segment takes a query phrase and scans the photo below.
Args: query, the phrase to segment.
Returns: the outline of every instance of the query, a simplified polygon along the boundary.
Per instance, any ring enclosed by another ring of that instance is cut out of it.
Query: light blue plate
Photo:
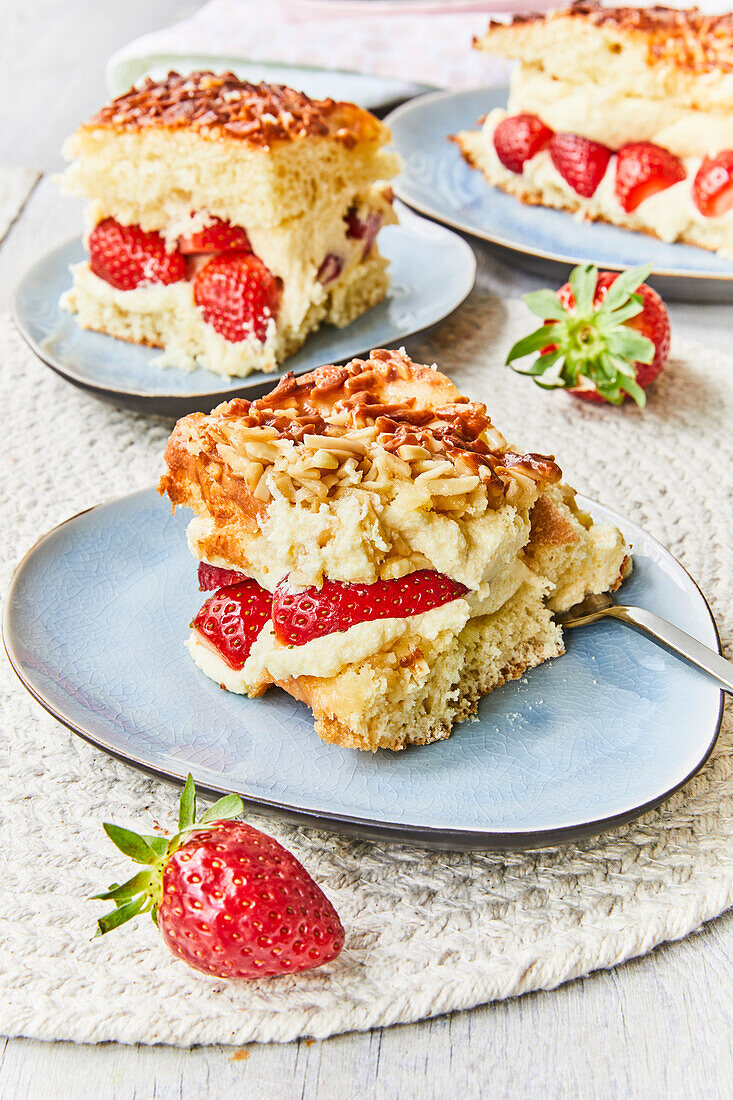
[[[310,709],[275,688],[254,701],[223,691],[197,669],[183,645],[189,622],[204,600],[184,535],[188,517],[182,509],[174,516],[152,489],[85,511],[44,536],[18,566],[9,591],[3,627],[6,650],[19,677],[39,702],[69,728],[116,756],[165,777],[182,781],[190,770],[198,786],[211,792],[237,792],[248,802],[277,809],[304,823],[371,837],[453,849],[532,846],[577,837],[632,818],[663,800],[702,765],[715,743],[722,712],[722,694],[709,679],[619,623],[602,622],[567,634],[567,653],[490,694],[480,705],[478,721],[459,724],[449,740],[400,752],[363,753],[323,743],[315,734]],[[634,573],[623,589],[625,600],[658,612],[713,648],[720,649],[715,626],[704,598],[686,572],[659,543],[607,507],[580,500],[599,519],[617,523],[634,546]]]
[[[555,261],[567,265],[591,262],[614,270],[652,261],[656,286],[669,296],[730,301],[733,295],[733,263],[703,249],[681,244],[666,244],[649,236],[600,223],[580,222],[568,213],[537,206],[528,206],[488,184],[483,175],[464,161],[456,144],[447,137],[463,129],[476,129],[478,118],[494,108],[506,106],[507,88],[487,88],[462,91],[432,93],[408,102],[390,114],[386,120],[392,131],[395,145],[405,162],[404,170],[395,183],[396,194],[411,207],[447,225],[502,246],[534,260]]]
[[[374,348],[396,346],[409,335],[439,323],[463,301],[474,286],[476,263],[472,248],[458,236],[401,208],[401,225],[384,227],[379,236],[379,248],[391,263],[389,297],[342,329],[327,324],[307,338],[305,345],[273,373],[256,372],[244,379],[228,379],[204,370],[185,371],[174,368],[161,369],[151,362],[161,351],[142,347],[79,328],[74,318],[58,306],[59,297],[70,285],[69,265],[85,257],[81,240],[70,241],[45,255],[26,272],[15,292],[14,311],[17,326],[37,356],[70,381],[116,403],[163,415],[178,416],[197,410],[208,411],[218,403],[238,395],[253,398],[270,390],[286,369],[301,374],[323,364],[342,362]]]

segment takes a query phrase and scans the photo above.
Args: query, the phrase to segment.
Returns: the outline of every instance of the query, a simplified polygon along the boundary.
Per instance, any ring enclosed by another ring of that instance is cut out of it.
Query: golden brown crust
[[[404,447],[419,447],[429,442],[434,457],[461,461],[467,469],[479,472],[492,507],[499,507],[517,473],[541,484],[557,483],[562,475],[552,456],[515,453],[504,444],[491,447],[484,439],[494,430],[485,406],[463,397],[444,374],[415,363],[402,353],[378,348],[366,360],[356,359],[343,366],[327,365],[296,379],[289,371],[269,394],[255,401],[238,398],[215,409],[208,417],[198,412],[178,421],[164,454],[169,471],[160,479],[159,492],[168,494],[173,504],[187,504],[200,514],[210,514],[218,524],[243,519],[253,526],[266,510],[265,504],[254,496],[243,477],[234,475],[221,454],[231,443],[233,433],[261,428],[274,429],[274,437],[301,445],[310,438],[323,437],[335,441],[368,426],[376,429],[375,443],[393,453]],[[345,422],[338,427],[331,422],[336,413]]]
[[[276,143],[295,141],[310,137],[328,137],[351,149],[361,142],[385,143],[389,136],[387,129],[370,113],[355,105],[330,99],[314,100],[301,93],[282,85],[262,83],[254,84],[241,80],[229,71],[219,75],[203,70],[184,76],[172,71],[164,80],[157,81],[147,78],[143,84],[118,97],[95,114],[83,128],[92,129],[107,127],[120,130],[144,130],[152,127],[169,130],[188,129],[208,138],[231,139],[266,149]]]
[[[643,8],[603,6],[595,0],[577,0],[568,7],[543,13],[528,13],[515,15],[509,25],[493,21],[489,25],[488,32],[501,34],[505,27],[564,18],[578,19],[595,26],[605,26],[631,36],[643,36],[647,44],[647,61],[649,65],[668,64],[695,73],[719,71],[733,72],[733,13],[708,15],[695,8],[683,10],[659,6]],[[491,46],[487,39],[475,38],[474,45],[479,48]]]
[[[498,674],[463,683],[460,695],[450,709],[448,721],[426,726],[421,737],[412,736],[407,742],[400,733],[390,740],[383,739],[377,744],[369,743],[349,724],[340,720],[334,713],[332,693],[329,682],[316,677],[291,678],[277,684],[289,694],[310,707],[314,715],[316,733],[323,741],[343,747],[371,751],[379,749],[403,750],[411,744],[429,744],[450,737],[455,724],[471,717],[476,713],[481,698],[508,682],[519,678],[547,657],[547,653],[537,654],[530,653],[521,660],[507,665]],[[565,652],[563,645],[558,645],[552,656],[560,656]]]

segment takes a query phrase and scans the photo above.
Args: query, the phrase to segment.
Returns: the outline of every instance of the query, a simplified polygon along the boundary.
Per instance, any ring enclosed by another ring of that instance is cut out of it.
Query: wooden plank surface
[[[544,993],[389,1030],[280,1045],[250,1045],[244,1052],[220,1046],[187,1050],[107,1044],[94,1046],[0,1039],[0,1099],[114,1100],[227,1097],[342,1099],[358,1097],[470,1100],[475,1097],[588,1098],[697,1098],[729,1100],[733,1095],[733,999],[733,914],[723,917],[683,943],[664,946],[645,958]],[[0,95],[15,108],[2,116],[5,162],[55,169],[61,138],[104,97],[103,64],[112,50],[137,34],[181,17],[194,7],[169,0],[129,0],[121,7],[78,0],[60,6],[52,0],[5,0],[0,48]],[[11,288],[27,264],[52,245],[80,229],[80,205],[60,198],[51,178],[44,178],[0,248],[0,308],[5,308]],[[672,304],[672,325],[679,334],[719,347],[730,347],[730,314],[727,307]],[[497,258],[489,249],[478,245],[484,290],[513,295],[540,285]]]

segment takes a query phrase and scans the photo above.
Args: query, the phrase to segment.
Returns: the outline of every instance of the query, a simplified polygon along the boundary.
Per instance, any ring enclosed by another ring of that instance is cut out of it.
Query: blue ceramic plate
[[[39,702],[69,728],[112,754],[164,777],[182,781],[190,770],[198,787],[214,792],[237,792],[248,802],[278,810],[311,825],[378,838],[446,848],[528,847],[581,836],[632,818],[663,800],[701,766],[714,746],[722,711],[722,695],[712,681],[621,624],[606,621],[567,634],[567,653],[490,694],[480,705],[478,721],[460,723],[449,740],[400,752],[363,753],[323,743],[315,734],[309,709],[276,688],[255,701],[223,691],[197,669],[183,645],[189,622],[203,601],[184,533],[188,518],[181,509],[174,517],[153,490],[145,490],[84,512],[42,537],[16,570],[7,599],[3,631],[6,649],[17,674]],[[634,546],[634,573],[623,589],[626,600],[656,611],[717,650],[716,628],[705,600],[686,572],[658,542],[608,508],[582,500],[598,519],[617,523]]]
[[[102,334],[81,330],[72,316],[57,305],[62,292],[70,285],[69,265],[85,258],[81,240],[72,240],[45,255],[30,268],[15,291],[14,308],[16,323],[32,350],[49,366],[70,381],[112,401],[144,411],[177,416],[199,409],[207,412],[218,403],[238,395],[254,397],[269,391],[286,369],[301,374],[326,363],[342,362],[373,348],[396,346],[409,335],[440,322],[458,306],[473,288],[476,266],[473,250],[460,237],[401,208],[401,225],[384,227],[379,237],[380,250],[391,262],[389,297],[342,329],[326,325],[307,338],[305,345],[273,373],[256,372],[244,379],[226,379],[205,370],[185,371],[172,368],[162,369],[151,363],[161,351],[133,345]]]
[[[566,212],[526,205],[488,184],[480,171],[470,168],[448,136],[464,129],[476,129],[477,119],[495,107],[506,107],[507,89],[487,88],[462,91],[432,93],[408,102],[390,114],[386,120],[393,133],[394,142],[406,165],[395,183],[395,191],[404,202],[420,212],[446,224],[534,259],[572,264],[592,262],[613,270],[652,261],[657,285],[668,294],[708,300],[729,300],[733,291],[733,263],[703,249],[681,244],[666,244],[652,237],[600,223],[580,222]]]

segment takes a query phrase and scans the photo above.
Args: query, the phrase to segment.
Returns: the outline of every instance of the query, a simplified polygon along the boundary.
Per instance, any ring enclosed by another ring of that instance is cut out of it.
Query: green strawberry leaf
[[[189,773],[180,798],[178,826],[179,830],[183,829],[187,826],[193,824],[195,820],[196,802],[195,785],[191,774]]]
[[[120,851],[138,863],[153,865],[157,860],[157,853],[144,837],[125,828],[109,823],[104,823],[103,827],[108,836]]]
[[[639,408],[644,408],[646,403],[646,394],[642,387],[635,380],[629,379],[625,379],[622,384],[622,388],[635,402]]]
[[[624,326],[607,333],[606,340],[608,349],[611,354],[626,359],[631,363],[638,361],[645,363],[650,363],[654,360],[655,350],[652,340],[633,329]]]
[[[133,900],[109,913],[98,920],[98,927],[97,936],[103,935],[115,928],[130,920],[140,912],[146,900],[145,896],[141,895]]]
[[[506,364],[510,365],[513,360],[522,358],[554,342],[553,337],[557,338],[558,326],[553,324],[543,326],[532,333],[516,342],[510,350],[506,359]]]
[[[652,269],[653,264],[648,264],[628,269],[620,274],[609,288],[601,308],[602,312],[610,312],[625,302],[631,294],[637,290],[646,280]]]
[[[141,834],[142,838],[155,853],[159,857],[165,856],[168,846],[168,841],[164,836],[156,835],[147,835]]]
[[[572,271],[569,277],[569,283],[575,299],[577,315],[584,316],[590,314],[593,308],[593,300],[596,288],[598,276],[598,269],[595,265],[589,264],[581,266],[576,266]]]
[[[236,795],[228,795],[223,797],[208,809],[200,818],[198,824],[204,824],[219,820],[234,818],[243,812],[244,806],[241,798]]]
[[[542,319],[551,319],[561,321],[568,319],[568,313],[553,291],[545,289],[523,295],[523,300],[530,310]]]
[[[513,368],[519,373],[531,376],[536,376],[542,374],[561,360],[563,361],[558,370],[558,374],[561,372],[565,357],[561,351],[555,350],[539,357],[528,368],[524,369],[517,367]]]
[[[642,312],[644,307],[643,302],[640,295],[634,294],[627,301],[611,311],[599,311],[598,315],[605,325],[614,325],[623,323]]]
[[[143,890],[151,883],[152,872],[148,871],[141,871],[122,885],[112,884],[107,892],[102,893],[93,896],[90,900],[113,900],[117,902],[128,900]]]

